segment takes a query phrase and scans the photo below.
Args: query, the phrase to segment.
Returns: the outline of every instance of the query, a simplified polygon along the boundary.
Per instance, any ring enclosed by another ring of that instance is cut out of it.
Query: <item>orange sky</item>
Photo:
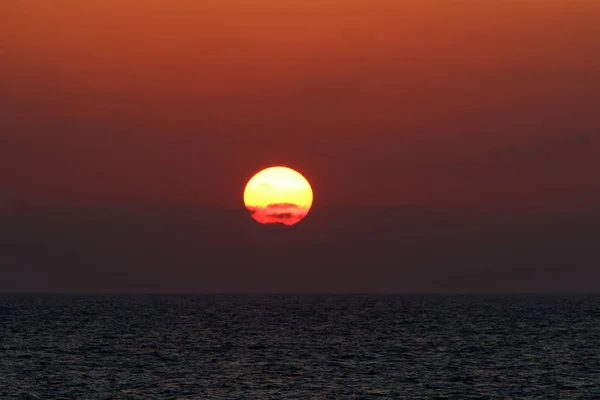
[[[332,0],[299,2],[211,0],[202,1],[112,0],[59,0],[51,2],[7,0],[0,21],[0,206],[26,201],[35,204],[68,204],[182,202],[213,206],[241,206],[241,191],[251,174],[262,167],[279,163],[297,168],[314,184],[316,202],[356,205],[449,204],[587,206],[600,204],[600,117],[600,2],[594,0],[452,1],[404,0]]]

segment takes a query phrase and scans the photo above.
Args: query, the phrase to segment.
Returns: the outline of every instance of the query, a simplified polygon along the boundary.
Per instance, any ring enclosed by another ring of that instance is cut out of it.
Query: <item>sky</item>
[[[0,187],[5,207],[21,201],[42,205],[181,203],[215,207],[239,207],[244,184],[258,169],[275,164],[289,165],[307,174],[324,204],[381,205],[429,204],[528,205],[568,208],[597,205],[600,200],[600,185],[595,172],[600,166],[598,105],[600,101],[600,4],[593,0],[456,1],[410,0],[304,1],[300,2],[217,0],[202,1],[62,0],[49,3],[29,0],[4,1],[0,27]]]
[[[96,228],[102,219],[88,224],[66,223],[76,217],[63,211],[113,209],[111,230],[118,231],[121,210],[176,205],[231,212],[243,208],[242,195],[245,184],[256,171],[277,164],[295,168],[309,179],[315,193],[313,231],[342,236],[329,258],[361,236],[390,237],[393,227],[372,231],[383,216],[368,214],[377,208],[408,207],[448,208],[447,214],[460,221],[488,221],[455,211],[464,207],[492,210],[497,217],[510,209],[553,212],[544,222],[518,219],[503,234],[487,228],[490,240],[534,229],[545,250],[556,244],[535,227],[557,225],[560,214],[590,215],[571,223],[580,243],[598,239],[591,222],[600,207],[600,22],[600,2],[593,0],[448,1],[444,0],[327,0],[313,1],[171,0],[60,0],[54,1],[4,0],[0,17],[0,213],[8,219],[1,235],[11,239],[13,230],[29,226],[17,242],[5,241],[4,254],[14,264],[43,265],[21,257],[22,245],[35,236],[43,249],[73,248],[81,232]],[[581,257],[587,268],[570,288],[585,289],[598,256],[589,249],[578,252],[567,245],[563,256]],[[282,276],[280,285],[198,286],[197,290],[278,290],[295,290]],[[228,215],[223,221],[225,232],[244,230],[244,223]],[[360,284],[309,286],[321,290],[361,290]],[[27,210],[40,214],[39,220],[17,223],[14,214]],[[15,281],[26,291],[28,286],[4,270],[6,292]],[[448,285],[447,289],[491,288],[473,278],[472,285]],[[390,268],[369,289],[394,290],[385,284]],[[443,290],[426,282],[426,274],[413,282],[423,290]],[[365,216],[355,217],[356,211],[343,211],[333,220],[326,210],[365,209]],[[329,225],[341,220],[361,220],[343,231]],[[391,246],[377,249],[388,262],[398,257]],[[64,241],[53,242],[48,226],[62,229]],[[505,289],[527,290],[511,280],[507,274]],[[356,283],[369,268],[356,264]],[[314,257],[323,252],[324,245],[311,242]],[[533,247],[523,253],[533,258],[541,249]],[[112,290],[118,286],[94,287],[90,282],[89,290]],[[461,235],[468,244],[476,230]],[[117,248],[131,242],[117,240],[112,242]],[[539,287],[559,290],[559,283]],[[80,287],[57,284],[49,289]],[[402,226],[406,235],[415,227]],[[427,225],[435,233],[438,222]],[[419,260],[419,266],[436,262]]]

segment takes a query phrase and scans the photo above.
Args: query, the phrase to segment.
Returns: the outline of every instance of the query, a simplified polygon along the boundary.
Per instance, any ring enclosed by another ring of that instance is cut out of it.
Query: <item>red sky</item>
[[[50,2],[7,0],[0,16],[0,205],[6,208],[25,200],[33,205],[68,205],[182,202],[206,206],[241,207],[241,194],[246,180],[259,168],[281,163],[301,170],[315,185],[315,204],[376,205],[428,204],[507,205],[543,205],[569,209],[600,204],[600,2],[595,0],[451,1],[441,0],[326,0],[301,2],[221,0],[192,1],[122,0],[61,0]]]

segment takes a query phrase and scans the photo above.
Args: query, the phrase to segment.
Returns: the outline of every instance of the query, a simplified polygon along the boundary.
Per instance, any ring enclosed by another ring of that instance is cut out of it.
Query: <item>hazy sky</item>
[[[600,2],[593,0],[454,1],[398,0],[243,1],[239,0],[169,1],[145,0],[3,0],[0,16],[0,205],[7,208],[24,201],[32,205],[132,204],[178,202],[207,206],[239,207],[244,183],[258,169],[276,163],[298,168],[314,183],[316,201],[330,205],[466,204],[477,205],[529,205],[571,209],[600,204],[600,114]]]
[[[330,0],[286,2],[279,0],[3,0],[0,9],[0,291],[300,292],[326,291],[597,291],[600,280],[600,178],[600,1],[563,0],[484,1],[414,0]],[[301,171],[312,183],[316,201],[308,218],[287,231],[254,223],[242,205],[244,184],[258,169],[281,163]]]

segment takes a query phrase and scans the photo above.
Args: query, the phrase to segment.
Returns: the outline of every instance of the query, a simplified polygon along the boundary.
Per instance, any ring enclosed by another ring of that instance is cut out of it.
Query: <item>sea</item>
[[[450,399],[600,399],[600,295],[483,294],[371,295],[64,295],[0,295],[0,399]]]

